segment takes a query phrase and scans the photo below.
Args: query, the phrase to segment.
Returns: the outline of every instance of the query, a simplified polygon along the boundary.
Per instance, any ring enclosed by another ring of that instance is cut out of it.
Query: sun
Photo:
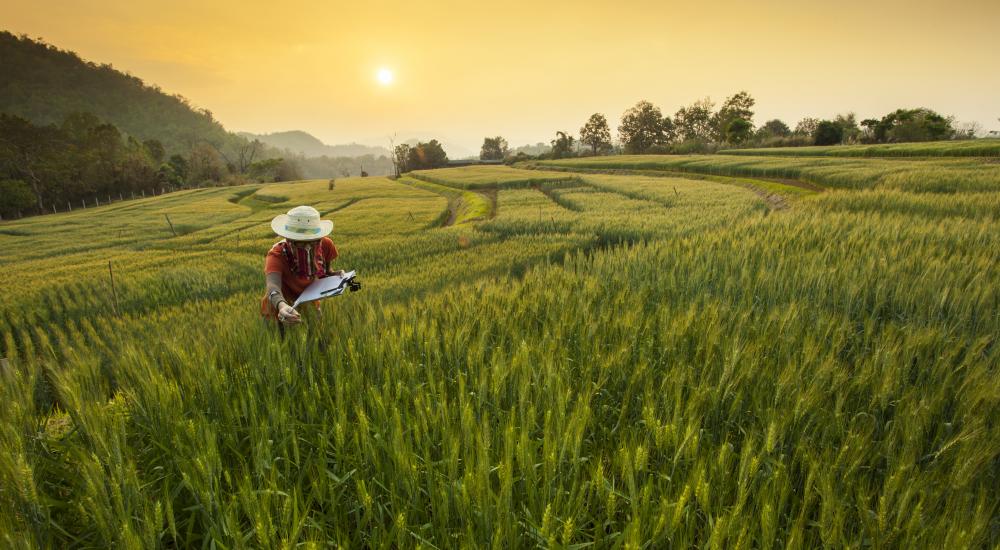
[[[393,82],[394,76],[391,70],[387,68],[383,67],[384,68],[379,68],[376,74],[376,78],[379,83],[384,86],[388,86]]]

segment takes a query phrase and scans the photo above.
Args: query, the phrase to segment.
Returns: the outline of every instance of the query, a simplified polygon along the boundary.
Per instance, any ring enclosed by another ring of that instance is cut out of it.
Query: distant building
[[[1000,131],[996,130],[992,131],[987,132],[986,137],[989,138],[1000,138]]]

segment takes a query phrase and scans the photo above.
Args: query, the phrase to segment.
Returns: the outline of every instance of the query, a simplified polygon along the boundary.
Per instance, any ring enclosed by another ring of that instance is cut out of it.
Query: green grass
[[[538,161],[528,165],[543,168],[662,171],[669,172],[688,172],[712,175],[796,180],[824,187],[846,189],[879,189],[921,193],[1000,192],[1000,164],[972,159],[896,160],[876,159],[784,157],[721,155],[676,156],[672,155],[633,155]]]
[[[412,178],[432,183],[467,189],[498,188],[518,188],[536,186],[542,184],[572,183],[574,178],[563,173],[539,171],[527,172],[511,168],[507,166],[472,166],[460,168],[449,168],[415,171],[406,174]]]
[[[459,225],[475,221],[485,220],[492,214],[493,207],[489,198],[478,192],[461,190],[452,187],[405,177],[399,180],[402,183],[439,194],[449,199],[448,209],[443,212],[440,219],[440,225]]]
[[[0,224],[0,349],[11,371],[0,376],[0,541],[12,548],[546,547],[647,548],[979,548],[999,545],[1000,487],[1000,224],[1000,190],[930,193],[873,184],[796,195],[783,210],[773,210],[752,190],[727,179],[560,173],[537,181],[537,172],[505,168],[503,181],[476,168],[442,170],[438,185],[373,178],[340,180],[331,192],[325,180],[188,192]],[[339,269],[357,269],[365,288],[328,301],[283,341],[257,317],[271,217],[299,204],[312,204],[334,220]],[[465,197],[467,185],[497,189],[494,215],[447,228],[437,223],[453,197]],[[645,170],[676,169],[671,158],[642,157]],[[195,229],[175,238],[166,226],[164,214]],[[255,193],[287,199],[281,203],[245,204]],[[799,172],[832,168],[789,161]],[[112,261],[117,305],[107,274]]]
[[[719,154],[732,155],[767,156],[833,156],[856,157],[1000,157],[1000,139],[976,139],[974,140],[946,141],[914,143],[834,146],[783,147],[777,148],[732,149],[719,151]]]

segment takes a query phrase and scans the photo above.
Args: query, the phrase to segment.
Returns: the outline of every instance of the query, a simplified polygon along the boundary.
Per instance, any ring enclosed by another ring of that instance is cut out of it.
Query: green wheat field
[[[1000,544],[1000,167],[995,158],[920,152],[920,157],[743,155],[602,157],[413,172],[399,179],[365,178],[199,189],[0,224],[0,350],[0,542],[10,548],[866,548],[991,548]],[[333,222],[339,269],[357,270],[365,288],[324,302],[321,312],[281,337],[259,318],[264,255],[275,240],[268,220],[298,204],[311,204]]]

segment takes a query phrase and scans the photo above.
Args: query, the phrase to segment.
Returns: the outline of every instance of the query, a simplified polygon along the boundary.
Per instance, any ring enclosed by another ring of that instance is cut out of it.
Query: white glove
[[[301,322],[301,317],[297,311],[286,303],[283,302],[278,305],[278,320],[287,325],[297,324]]]

